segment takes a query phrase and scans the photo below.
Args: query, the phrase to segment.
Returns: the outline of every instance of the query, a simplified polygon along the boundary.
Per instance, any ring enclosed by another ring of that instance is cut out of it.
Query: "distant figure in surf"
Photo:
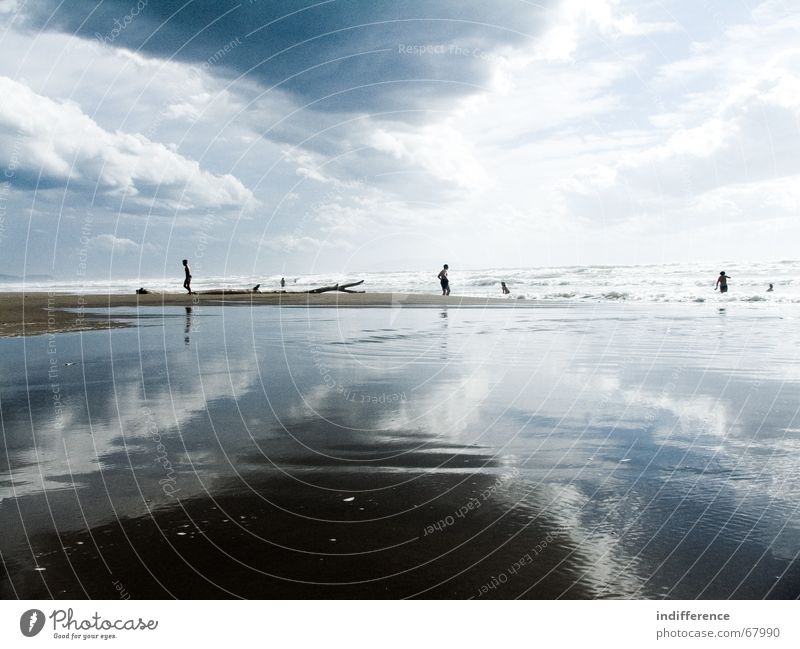
[[[768,292],[773,292],[774,288],[772,283],[770,283],[768,288],[767,291]]]
[[[442,289],[442,295],[449,295],[450,291],[448,275],[448,271],[449,267],[448,264],[444,264],[443,269],[439,273],[437,277],[440,281]]]
[[[726,275],[725,271],[721,271],[719,276],[717,279],[715,286],[715,291],[718,286],[721,293],[726,293],[728,289],[727,284],[727,280],[732,278]]]
[[[504,281],[501,281],[501,287],[503,295],[509,295],[510,291]]]
[[[283,276],[280,281],[281,288],[285,288],[285,279]]]
[[[185,279],[183,285],[183,287],[187,290],[190,295],[192,294],[191,285],[191,281],[192,277],[188,263],[188,259],[181,260],[185,270]]]

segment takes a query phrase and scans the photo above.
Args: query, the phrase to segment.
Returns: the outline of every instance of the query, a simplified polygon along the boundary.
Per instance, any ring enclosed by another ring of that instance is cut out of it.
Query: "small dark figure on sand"
[[[285,288],[285,279],[283,276],[280,281],[281,288]]]
[[[504,281],[501,281],[501,287],[503,295],[507,295],[511,293]]]
[[[721,293],[726,293],[728,289],[727,284],[727,280],[732,278],[726,275],[725,271],[721,271],[719,276],[717,279],[715,286],[715,291],[718,286]]]
[[[192,277],[188,263],[188,259],[181,260],[185,270],[185,279],[183,285],[183,287],[187,290],[190,295],[192,294],[191,285],[191,281]]]
[[[448,275],[448,271],[449,267],[448,264],[444,264],[443,269],[439,273],[437,277],[440,281],[443,293],[441,295],[449,295],[450,291]]]
[[[773,292],[774,290],[773,283],[770,283],[768,287],[767,292]]]

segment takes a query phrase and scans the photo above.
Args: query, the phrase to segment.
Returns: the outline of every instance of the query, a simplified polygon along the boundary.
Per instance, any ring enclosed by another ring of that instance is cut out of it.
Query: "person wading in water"
[[[727,283],[727,279],[732,279],[726,275],[725,271],[721,271],[719,276],[717,279],[715,286],[715,291],[718,286],[721,293],[726,293],[728,289]]]

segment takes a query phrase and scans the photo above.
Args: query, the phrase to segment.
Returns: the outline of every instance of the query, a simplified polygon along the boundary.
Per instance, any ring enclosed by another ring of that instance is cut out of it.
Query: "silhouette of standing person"
[[[285,288],[285,279],[283,276],[280,281],[281,288]]]
[[[719,276],[717,279],[715,286],[715,291],[718,286],[721,293],[726,293],[728,289],[727,283],[727,279],[731,279],[732,278],[726,275],[725,271],[721,271]]]
[[[190,295],[192,294],[191,285],[191,281],[192,277],[188,263],[188,259],[181,260],[185,270],[185,279],[183,285],[183,287],[187,290]]]
[[[503,295],[507,295],[510,294],[510,291],[504,281],[501,281],[501,286]]]
[[[443,269],[439,273],[437,277],[440,281],[442,289],[442,295],[449,295],[450,291],[448,275],[448,271],[449,267],[448,264],[444,264]]]

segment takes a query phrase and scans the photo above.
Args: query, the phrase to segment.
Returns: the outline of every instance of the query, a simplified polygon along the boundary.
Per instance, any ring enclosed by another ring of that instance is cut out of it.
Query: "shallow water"
[[[199,307],[112,311],[115,317],[131,316],[131,329],[0,340],[0,404],[4,441],[0,451],[1,596],[6,597],[117,597],[121,591],[133,597],[673,597],[797,597],[800,593],[800,480],[796,469],[800,441],[799,307],[787,305],[652,305],[645,307],[619,304],[508,309]]]

